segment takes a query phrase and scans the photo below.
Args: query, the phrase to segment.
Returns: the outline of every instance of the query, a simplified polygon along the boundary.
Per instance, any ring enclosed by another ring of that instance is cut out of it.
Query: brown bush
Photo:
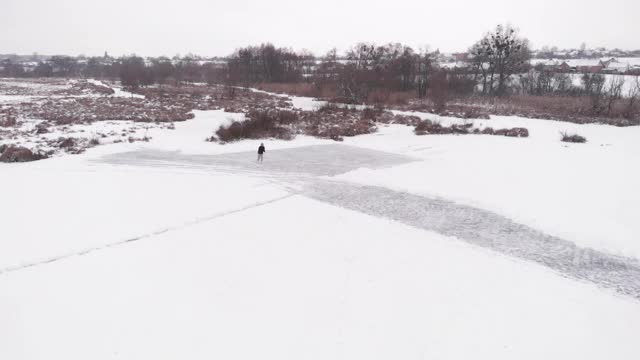
[[[451,134],[455,131],[450,127],[444,127],[439,123],[428,120],[423,120],[415,127],[414,131],[416,135],[439,134]]]
[[[38,135],[48,133],[50,132],[48,128],[49,126],[50,125],[46,122],[43,122],[36,125],[35,135],[36,134]]]
[[[10,163],[17,162],[26,162],[38,160],[46,158],[47,156],[46,154],[36,153],[32,152],[31,150],[24,147],[17,146],[13,145],[8,145],[4,150],[0,156],[0,162],[6,162]]]
[[[348,136],[353,136],[375,132],[377,130],[373,118],[377,117],[381,110],[379,109],[369,109],[365,111],[359,111],[354,108],[342,107],[329,103],[314,112],[306,112],[302,114],[301,121],[305,126],[303,130],[305,134],[323,138],[328,138],[340,141],[342,137]]]
[[[514,137],[528,137],[529,134],[527,128],[516,128],[495,130],[491,127],[487,127],[482,130],[473,127],[473,123],[469,123],[461,125],[454,124],[448,127],[443,126],[439,123],[428,120],[425,120],[418,123],[413,131],[417,135],[440,134],[481,134],[498,135]]]
[[[0,108],[0,127],[12,127],[17,125],[17,118],[15,112],[13,108],[2,109],[1,105]]]
[[[567,132],[562,132],[561,135],[561,141],[565,142],[580,143],[584,143],[588,140],[586,138],[577,134],[570,134]]]
[[[151,137],[146,136],[139,138],[140,137],[129,136],[127,140],[128,140],[129,143],[139,142],[140,141],[145,142],[149,142],[151,139]]]
[[[529,135],[528,129],[524,128],[512,128],[507,132],[506,136],[515,137],[528,137]]]
[[[157,102],[146,99],[103,97],[93,98],[72,98],[54,101],[50,100],[40,103],[32,103],[22,104],[20,110],[21,114],[26,117],[42,119],[61,124],[88,123],[97,121],[118,120],[127,120],[139,122],[161,122],[184,121],[194,117],[190,107],[173,104],[169,101],[165,102]]]
[[[414,93],[411,91],[394,91],[386,89],[376,88],[369,92],[365,101],[368,104],[372,104],[380,106],[383,105],[391,106],[396,105],[404,105],[408,104],[411,99],[415,97]]]
[[[601,113],[594,110],[592,99],[587,96],[546,96],[516,95],[507,97],[486,98],[478,97],[458,98],[456,102],[459,108],[499,115],[556,120],[578,123],[603,123],[618,126],[640,125],[640,117],[629,117],[626,104],[623,99],[612,103],[611,112]]]
[[[436,112],[440,113],[445,110],[449,97],[449,84],[447,78],[447,74],[445,70],[440,70],[433,74],[431,82],[429,89],[429,95],[434,104]]]
[[[330,113],[341,112],[344,114],[355,111],[355,109],[351,108],[348,106],[340,106],[337,104],[333,102],[327,102],[316,110],[317,113]]]
[[[362,110],[362,118],[365,119],[375,121],[380,116],[381,116],[384,111],[385,110],[381,107],[378,106],[374,107],[368,107]]]
[[[229,127],[217,129],[216,134],[218,139],[224,142],[236,141],[244,139],[277,138],[287,140],[292,139],[294,135],[291,128],[286,126],[297,122],[298,118],[297,113],[284,110],[254,110],[246,114],[246,120],[242,122],[234,121]]]
[[[487,97],[472,95],[470,96],[458,96],[449,98],[445,109],[439,110],[433,99],[411,100],[408,105],[396,107],[397,109],[435,113],[442,115],[468,119],[490,119],[489,115],[516,116],[530,118],[556,120],[578,123],[604,123],[616,126],[640,125],[640,111],[629,112],[629,99],[616,99],[612,104],[611,112],[605,111],[604,113],[595,111],[590,97],[577,95],[553,96],[514,95],[503,97]]]
[[[58,140],[58,147],[63,148],[73,148],[76,144],[76,143],[75,139],[71,138],[61,138],[59,139]]]
[[[391,113],[388,114],[392,114],[390,121],[385,121],[388,119],[384,115],[379,118],[378,121],[386,123],[389,123],[398,124],[416,126],[422,121],[418,116],[410,115],[394,115]],[[385,114],[387,113],[386,111]]]

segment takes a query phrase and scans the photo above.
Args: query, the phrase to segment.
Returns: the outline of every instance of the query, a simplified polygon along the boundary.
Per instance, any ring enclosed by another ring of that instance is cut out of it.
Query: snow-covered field
[[[354,145],[372,147],[419,157],[422,161],[387,169],[374,170],[363,169],[341,175],[341,179],[372,185],[378,185],[425,195],[442,197],[503,214],[520,222],[585,246],[623,255],[640,258],[640,192],[636,189],[640,181],[640,167],[636,165],[640,150],[640,127],[623,128],[596,124],[581,125],[555,121],[526,119],[514,117],[492,117],[492,120],[475,120],[476,125],[497,127],[527,127],[531,136],[525,139],[487,136],[431,136],[426,138],[416,137],[409,128],[389,126],[376,135],[347,140]],[[559,141],[562,131],[575,132],[587,138],[587,144],[568,144]],[[454,119],[420,114],[424,118],[436,119],[445,124],[463,121]]]
[[[308,183],[357,187],[374,186],[413,196],[452,202],[495,214],[532,229],[605,254],[622,255],[630,268],[637,267],[640,256],[640,208],[639,127],[620,128],[505,117],[476,121],[480,126],[529,128],[529,139],[473,135],[415,136],[407,125],[381,126],[378,133],[345,139],[344,156],[337,155],[332,141],[302,137],[289,141],[266,141],[265,164],[254,164],[255,140],[223,145],[203,141],[214,129],[242,116],[217,111],[197,112],[195,119],[175,124],[175,130],[149,129],[150,143],[122,143],[95,147],[78,156],[64,156],[32,163],[0,165],[0,183],[5,190],[0,215],[0,359],[176,359],[254,359],[459,359],[480,358],[503,359],[636,359],[640,354],[640,300],[593,281],[578,281],[560,270],[409,224],[399,217],[382,217],[340,206],[347,197],[330,202],[305,190]],[[561,144],[559,132],[567,130],[587,136],[587,144]],[[293,98],[297,107],[317,106],[309,99]],[[363,198],[384,209],[383,199]],[[463,120],[440,118],[442,124]]]
[[[160,128],[165,129],[174,127],[172,123],[137,122],[115,119],[107,121],[79,122],[68,124],[64,122],[46,121],[41,118],[35,118],[19,116],[16,124],[8,127],[0,126],[0,145],[12,145],[24,147],[36,152],[45,153],[55,156],[63,155],[67,152],[74,152],[79,151],[94,144],[108,144],[126,141],[138,141],[149,137],[149,128]],[[8,109],[21,103],[30,103],[34,104],[48,100],[54,100],[61,103],[87,98],[144,98],[144,96],[125,91],[121,87],[95,80],[57,79],[7,79],[0,78],[0,111],[4,108]],[[100,87],[109,88],[113,90],[112,94],[97,93],[88,89],[72,91],[74,86],[80,86],[87,83]],[[59,146],[60,140],[71,138],[77,146],[69,147],[63,149]]]

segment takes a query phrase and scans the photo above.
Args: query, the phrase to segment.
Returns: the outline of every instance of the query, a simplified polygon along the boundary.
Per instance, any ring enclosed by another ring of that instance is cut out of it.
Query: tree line
[[[609,91],[619,93],[617,87],[595,86],[602,76],[584,77],[581,88],[574,86],[571,76],[540,67],[530,68],[531,51],[528,40],[520,35],[514,27],[498,25],[494,30],[486,33],[468,49],[465,66],[449,68],[438,65],[439,53],[423,49],[418,50],[400,43],[378,45],[371,43],[358,43],[340,54],[334,48],[319,58],[307,51],[297,51],[268,44],[240,48],[222,61],[204,61],[196,57],[144,58],[133,55],[115,59],[105,56],[80,60],[67,56],[55,56],[40,62],[31,71],[27,71],[19,64],[6,60],[0,63],[2,76],[15,77],[29,76],[42,77],[81,77],[120,80],[124,86],[135,87],[160,84],[201,83],[241,86],[275,83],[282,84],[305,83],[319,90],[330,89],[329,93],[345,102],[382,101],[393,93],[404,93],[419,98],[429,97],[438,103],[451,96],[465,96],[475,93],[488,96],[504,96],[512,94],[543,95],[553,94],[594,96]]]

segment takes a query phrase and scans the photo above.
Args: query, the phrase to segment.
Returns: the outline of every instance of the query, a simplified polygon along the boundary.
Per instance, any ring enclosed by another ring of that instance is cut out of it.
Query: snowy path
[[[573,243],[559,238],[547,235],[527,226],[516,223],[507,218],[488,211],[455,203],[440,199],[432,199],[412,194],[395,191],[380,187],[354,185],[343,183],[315,181],[305,187],[305,195],[328,203],[375,216],[388,218],[408,225],[454,237],[475,245],[544,265],[568,277],[588,281],[640,300],[640,262],[636,259],[620,257],[577,246]]]
[[[248,152],[218,155],[187,155],[176,152],[140,151],[110,155],[100,160],[111,164],[181,168],[248,174],[259,177],[267,181],[280,183],[305,196],[334,205],[372,215],[387,218],[419,228],[458,238],[463,241],[501,253],[541,264],[567,277],[590,282],[640,300],[640,263],[637,259],[621,257],[578,246],[571,242],[551,236],[491,212],[441,199],[430,198],[374,186],[363,186],[332,180],[323,176],[334,176],[360,167],[377,168],[407,163],[415,160],[405,156],[341,145],[320,145],[270,151],[263,165],[254,164],[254,152]]]

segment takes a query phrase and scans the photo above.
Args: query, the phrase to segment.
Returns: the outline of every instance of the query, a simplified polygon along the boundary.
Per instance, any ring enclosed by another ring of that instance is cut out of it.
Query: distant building
[[[604,67],[599,59],[566,59],[560,66],[563,71],[575,72],[584,73],[600,73]]]
[[[469,53],[463,52],[465,53],[456,53],[452,54],[455,61],[460,62],[466,62],[468,58]]]

